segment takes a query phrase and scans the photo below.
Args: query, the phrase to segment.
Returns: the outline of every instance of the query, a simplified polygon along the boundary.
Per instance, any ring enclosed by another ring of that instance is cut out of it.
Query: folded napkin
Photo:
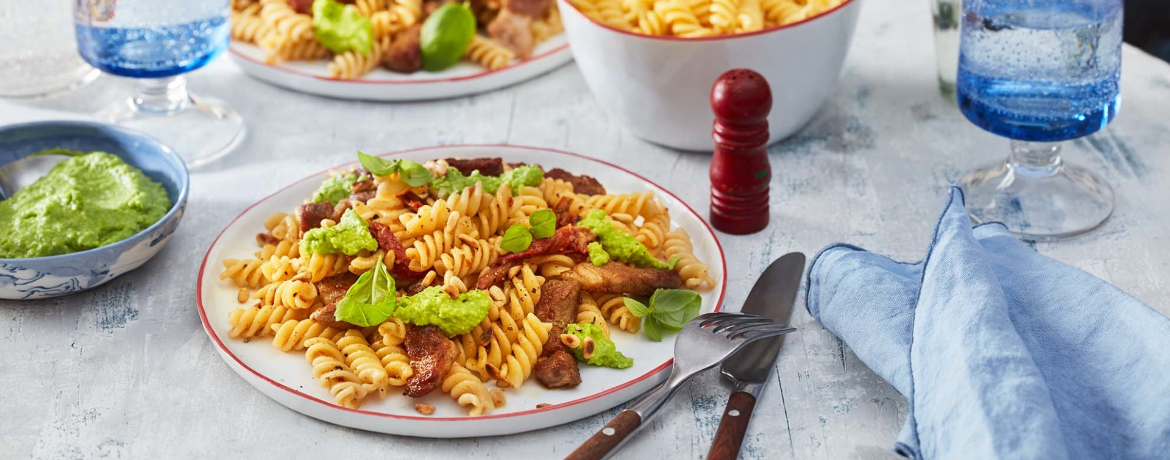
[[[850,346],[859,358],[909,399],[910,415],[894,448],[899,454],[916,459],[1170,459],[1170,320],[1142,303],[1092,275],[1039,254],[1010,235],[1001,224],[972,227],[959,189],[953,187],[924,261],[914,264],[900,263],[853,246],[835,244],[823,250],[812,263],[808,280],[807,307],[811,315]]]

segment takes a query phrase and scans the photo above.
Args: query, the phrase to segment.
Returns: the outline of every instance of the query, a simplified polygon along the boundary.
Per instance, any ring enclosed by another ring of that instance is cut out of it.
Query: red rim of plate
[[[211,252],[225,232],[252,209],[276,195],[296,185],[327,172],[354,163],[348,162],[329,169],[323,170],[303,178],[272,193],[248,207],[224,228],[211,244],[200,267],[196,288],[198,310],[203,327],[221,353],[229,357],[238,365],[260,379],[280,389],[313,402],[335,409],[358,414],[404,420],[419,421],[462,422],[518,417],[565,408],[601,398],[643,381],[659,373],[672,364],[673,358],[639,377],[597,393],[563,403],[525,411],[503,414],[457,417],[434,417],[399,415],[346,408],[304,393],[277,382],[249,367],[228,349],[210,325],[203,303],[202,292],[203,279]],[[715,233],[708,223],[683,200],[668,190],[640,175],[615,164],[602,160],[571,152],[548,148],[497,144],[458,144],[417,148],[384,153],[377,155],[384,157],[423,151],[466,147],[534,150],[576,157],[599,163],[627,173],[652,186],[675,199],[702,224],[716,244],[722,269],[722,278],[719,285],[719,294],[713,311],[720,311],[726,291],[727,267],[723,249]]]
[[[494,74],[506,72],[553,56],[567,49],[570,45],[566,43],[552,49],[519,62],[496,70],[491,70],[479,73],[457,77],[408,80],[364,79],[346,79],[326,77],[278,65],[270,64],[245,55],[229,45],[229,51],[233,56],[255,64],[298,76],[329,82],[363,84],[406,85],[421,84],[448,83],[487,77]]]
[[[566,1],[565,3],[569,10],[595,25],[605,29],[625,35],[650,40],[690,42],[730,40],[766,34],[794,27],[829,16],[855,1],[856,0],[845,0],[836,6],[817,15],[795,22],[763,29],[757,31],[704,37],[688,37],[648,35],[617,28],[599,22],[585,15]]]

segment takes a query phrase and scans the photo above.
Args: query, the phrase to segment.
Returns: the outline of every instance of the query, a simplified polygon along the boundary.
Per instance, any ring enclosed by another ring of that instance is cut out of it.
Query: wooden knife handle
[[[738,459],[742,442],[748,426],[757,399],[748,392],[738,391],[731,395],[706,460],[733,460]]]
[[[604,458],[614,449],[641,424],[641,417],[635,412],[628,410],[624,410],[601,430],[592,436],[574,451],[566,457],[566,460],[600,460]]]

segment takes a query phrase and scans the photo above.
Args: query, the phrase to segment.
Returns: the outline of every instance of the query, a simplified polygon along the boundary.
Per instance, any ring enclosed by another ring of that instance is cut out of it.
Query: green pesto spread
[[[114,154],[94,152],[75,156],[54,166],[49,173],[32,184],[19,190],[8,200],[0,201],[0,258],[31,258],[78,252],[111,244],[133,236],[157,222],[168,212],[171,203],[162,185],[150,179],[140,170],[127,164]]]
[[[334,0],[315,0],[312,5],[313,16],[312,21],[316,39],[320,44],[336,54],[341,54],[354,49],[363,55],[370,55],[373,38],[372,24],[354,5],[346,5]]]
[[[538,186],[543,178],[543,171],[537,166],[521,165],[499,176],[489,176],[481,174],[478,170],[474,171],[469,175],[465,175],[456,169],[450,167],[445,176],[432,178],[431,185],[441,197],[459,192],[477,182],[482,182],[485,191],[494,194],[501,185],[508,184],[517,193],[522,186]]]
[[[436,325],[449,337],[467,333],[486,318],[491,302],[487,292],[480,290],[470,290],[453,299],[439,286],[431,286],[417,294],[401,299],[393,315],[404,321],[419,326]]]
[[[614,227],[609,221],[605,220],[606,213],[602,210],[591,210],[585,217],[577,223],[578,227],[589,229],[596,237],[602,248],[609,258],[643,268],[672,269],[676,259],[664,263],[653,256],[648,249],[633,236],[626,232]],[[590,258],[596,266],[600,258],[594,256],[594,249],[590,247]]]
[[[337,224],[330,227],[321,227],[312,229],[305,233],[300,244],[301,252],[307,254],[315,253],[330,254],[342,253],[348,255],[355,255],[363,250],[374,251],[378,250],[378,244],[371,234],[365,221],[351,209],[347,209]]]
[[[633,359],[626,356],[616,349],[614,342],[605,336],[600,327],[591,323],[573,323],[566,326],[566,333],[576,336],[583,344],[586,337],[591,338],[594,343],[594,350],[592,356],[588,359],[584,359],[584,346],[568,349],[577,360],[591,365],[621,369],[633,367]]]
[[[327,202],[336,203],[348,197],[352,194],[352,184],[359,180],[357,174],[352,172],[344,175],[330,177],[326,179],[312,197],[312,202]]]
[[[599,242],[595,241],[587,244],[588,256],[592,264],[596,266],[604,265],[610,261],[610,257]]]

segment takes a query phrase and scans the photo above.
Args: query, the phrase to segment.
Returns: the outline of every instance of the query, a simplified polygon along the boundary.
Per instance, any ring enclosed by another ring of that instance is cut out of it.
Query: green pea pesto
[[[592,264],[596,266],[604,265],[610,261],[610,257],[599,242],[595,241],[587,244],[588,256]]]
[[[322,202],[327,201],[332,203],[336,203],[348,197],[352,194],[352,184],[356,182],[360,179],[356,173],[349,173],[344,175],[330,177],[326,179],[312,197],[312,202]]]
[[[584,343],[585,338],[590,338],[594,343],[594,352],[588,360],[584,358],[583,346],[569,349],[577,360],[591,365],[621,369],[633,367],[633,359],[626,356],[616,349],[614,342],[605,336],[600,327],[591,323],[573,323],[566,326],[566,333],[573,335]]]
[[[593,210],[586,214],[585,218],[578,222],[576,226],[588,229],[595,235],[602,248],[609,258],[632,265],[645,268],[672,269],[677,259],[675,258],[665,263],[655,258],[643,244],[637,241],[633,235],[618,229],[605,219],[606,213],[602,210]],[[598,258],[594,258],[594,251],[590,247],[590,258],[596,266]]]
[[[78,252],[111,244],[128,238],[151,226],[167,214],[171,203],[162,185],[150,179],[140,170],[127,164],[115,155],[101,152],[77,155],[54,166],[48,174],[18,191],[9,199],[0,202],[0,258],[32,258]],[[61,153],[55,150],[48,153]]]
[[[331,227],[321,227],[312,229],[305,233],[300,244],[301,252],[307,254],[313,253],[330,254],[342,253],[348,255],[355,255],[363,250],[374,251],[378,250],[378,244],[369,231],[367,223],[351,209],[347,209],[338,223]]]
[[[436,325],[449,337],[467,333],[486,318],[492,301],[486,292],[481,290],[470,290],[453,299],[439,286],[432,286],[416,294],[400,299],[393,315],[404,321],[419,326]]]
[[[369,55],[371,49],[373,37],[372,23],[352,5],[348,5],[332,0],[315,0],[312,5],[313,16],[312,21],[316,39],[320,44],[336,54],[340,54],[354,49],[364,55]]]
[[[446,176],[432,178],[431,187],[442,197],[459,192],[477,182],[482,182],[484,190],[494,194],[501,185],[508,184],[515,193],[523,186],[538,186],[543,178],[543,170],[536,166],[526,165],[521,165],[499,176],[486,176],[474,170],[470,175],[465,175],[453,168],[448,169]]]

